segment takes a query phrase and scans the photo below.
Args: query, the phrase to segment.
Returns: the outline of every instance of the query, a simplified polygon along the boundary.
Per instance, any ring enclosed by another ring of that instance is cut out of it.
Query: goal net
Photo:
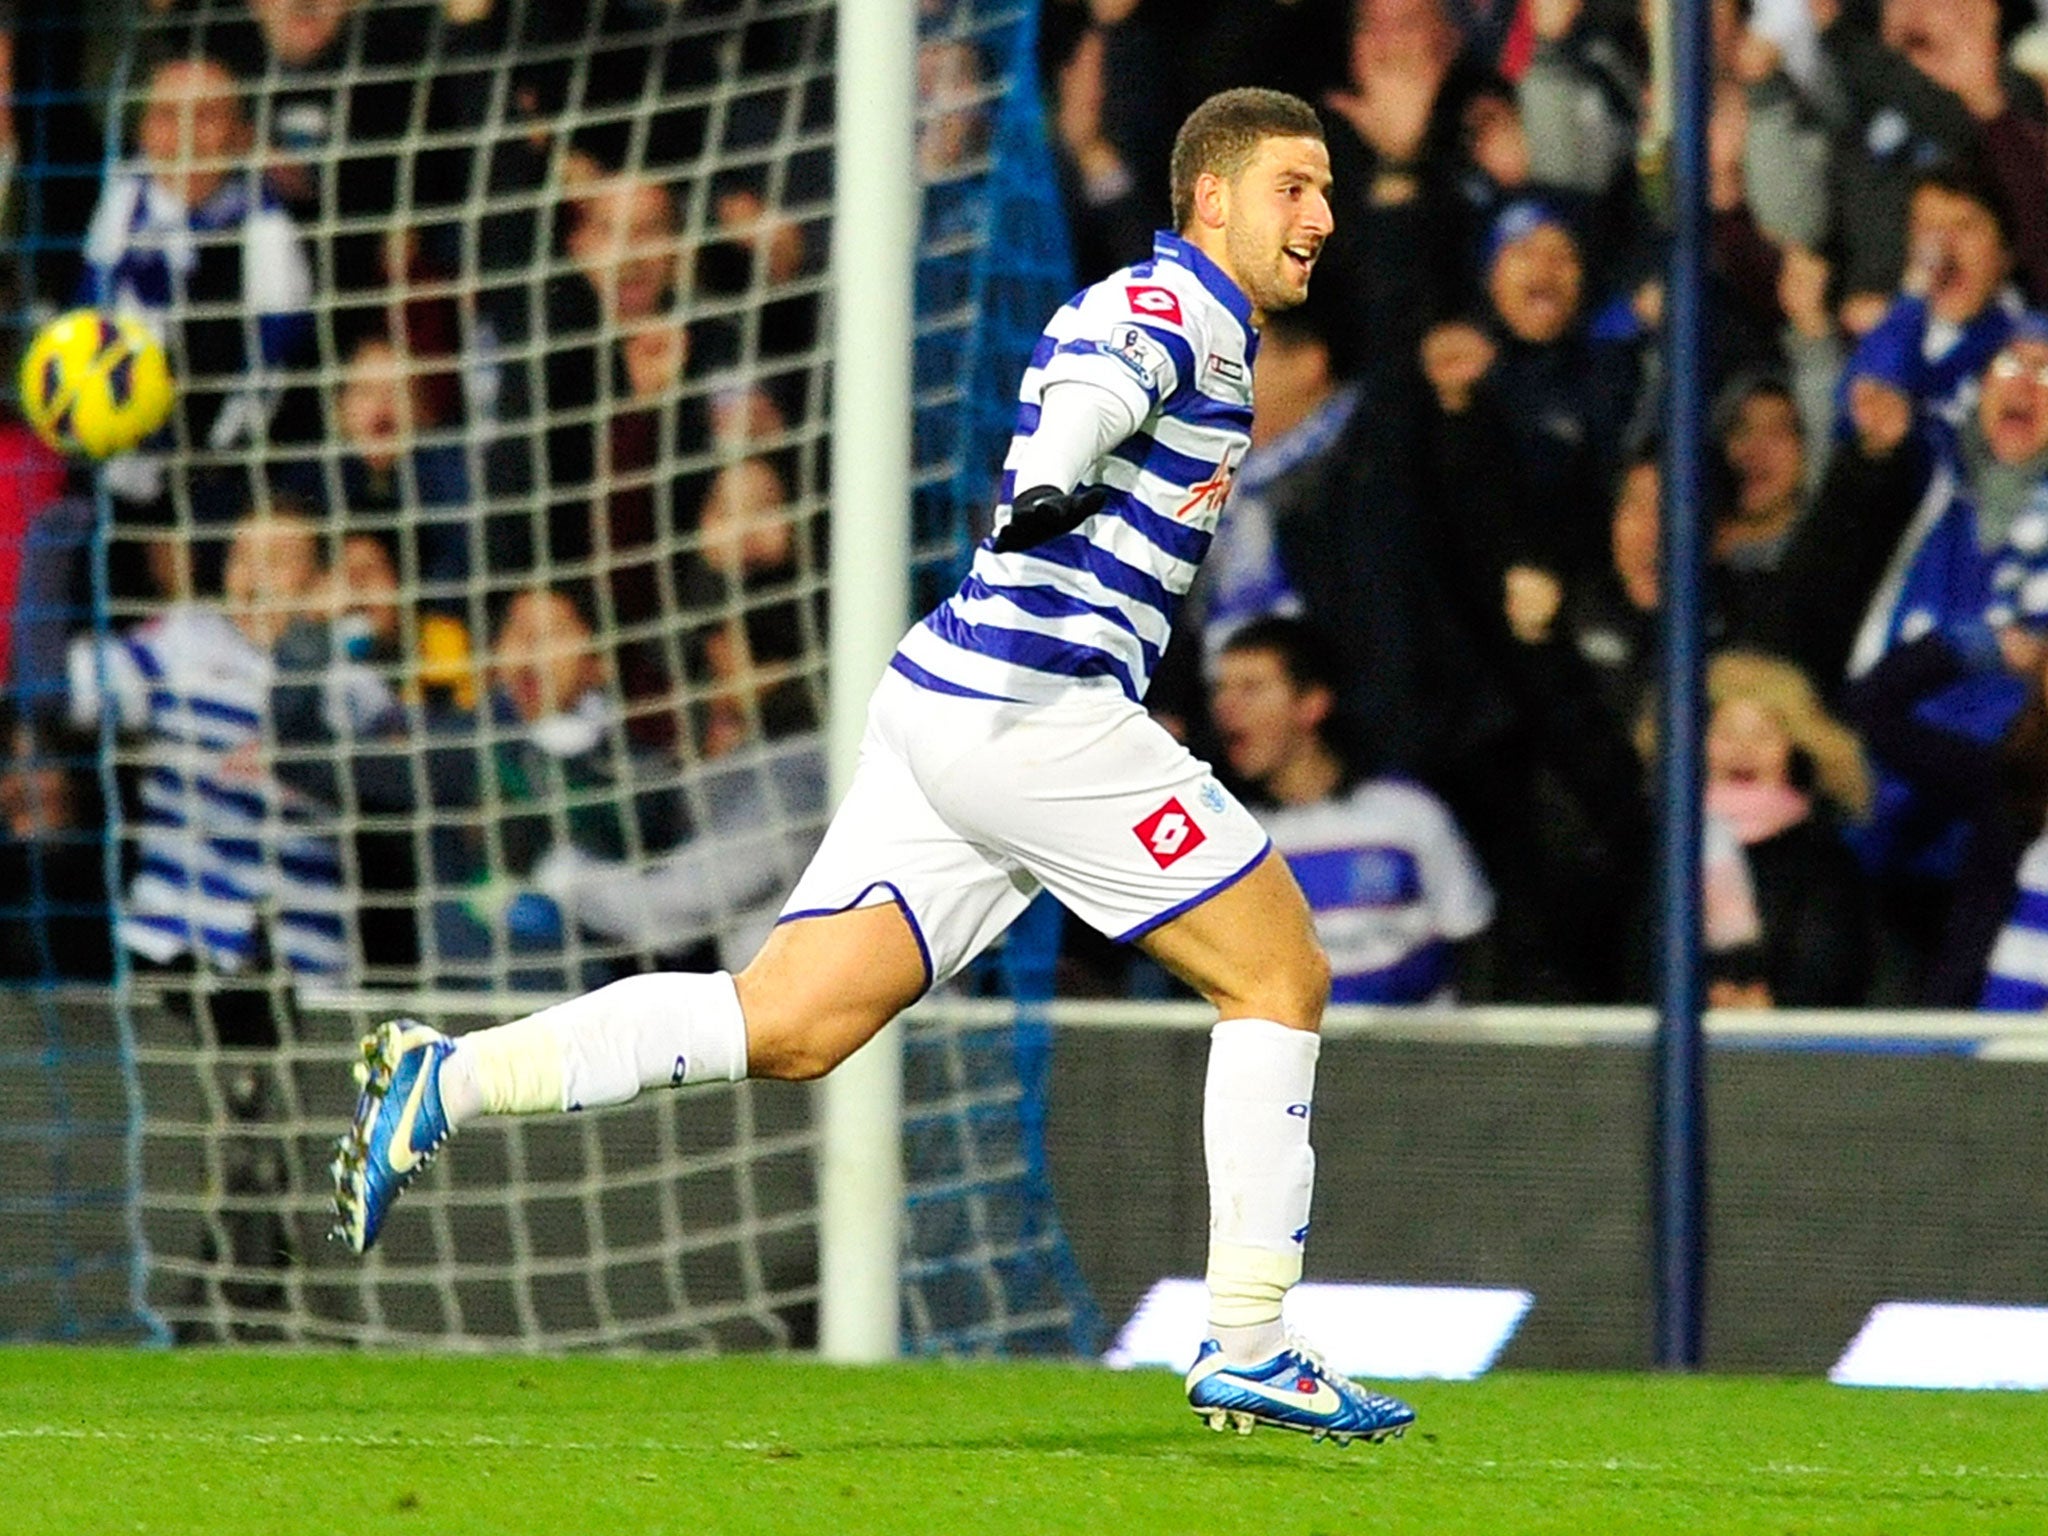
[[[351,1103],[346,1067],[361,1029],[401,1011],[468,1029],[646,967],[738,968],[761,939],[824,826],[834,9],[830,1],[365,0],[316,12],[197,0],[107,8],[123,25],[97,33],[78,15],[24,21],[14,41],[21,176],[13,203],[15,340],[76,301],[140,313],[164,341],[181,394],[169,423],[139,451],[68,476],[20,433],[0,567],[11,578],[7,783],[40,785],[33,815],[10,815],[4,929],[13,1063],[0,1131],[49,1152],[13,1199],[40,1224],[35,1261],[0,1271],[9,1332],[546,1348],[803,1346],[818,1300],[811,1092],[768,1084],[654,1097],[609,1113],[466,1132],[366,1264],[326,1244],[328,1156]],[[949,0],[920,6],[913,552],[921,601],[951,585],[986,516],[1027,340],[1069,281],[1035,88],[1035,0]],[[1026,1022],[916,1025],[907,1044],[905,1342],[920,1351],[1064,1350],[1091,1344],[1096,1321],[1053,1214],[1042,1143],[1045,1037]],[[1040,935],[964,983],[969,990],[1046,993],[1052,937]]]

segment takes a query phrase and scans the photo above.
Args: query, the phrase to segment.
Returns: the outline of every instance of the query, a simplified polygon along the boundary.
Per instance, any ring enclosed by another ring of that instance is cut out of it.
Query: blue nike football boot
[[[350,1128],[341,1139],[334,1164],[336,1221],[330,1233],[361,1255],[375,1243],[392,1203],[422,1168],[427,1167],[452,1133],[439,1092],[439,1072],[454,1043],[439,1031],[411,1019],[384,1023],[361,1040],[363,1058],[353,1069],[362,1089]]]
[[[1329,1439],[1342,1446],[1357,1438],[1375,1442],[1402,1435],[1416,1417],[1413,1408],[1397,1399],[1367,1390],[1326,1365],[1316,1353],[1293,1341],[1267,1361],[1244,1369],[1228,1365],[1216,1340],[1205,1341],[1185,1380],[1190,1407],[1219,1432],[1230,1426],[1247,1435],[1259,1424],[1306,1433],[1316,1440]]]

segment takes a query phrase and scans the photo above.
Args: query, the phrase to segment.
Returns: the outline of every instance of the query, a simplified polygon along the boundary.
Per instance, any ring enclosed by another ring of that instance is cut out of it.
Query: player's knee
[[[1332,972],[1328,957],[1320,943],[1311,942],[1297,961],[1290,979],[1292,993],[1289,1004],[1296,1010],[1296,1017],[1288,1022],[1298,1022],[1304,1027],[1318,1027],[1329,1000],[1332,981]]]
[[[825,1077],[844,1057],[805,1041],[773,1037],[758,1043],[749,1036],[749,1077],[786,1081],[809,1081]]]
[[[750,1077],[805,1082],[826,1076],[880,1027],[854,1008],[833,1006],[812,995],[791,996],[785,988],[761,984],[748,972],[736,978],[747,1030],[748,1068]]]
[[[749,1077],[803,1082],[825,1076],[847,1053],[834,1047],[831,1036],[818,1030],[815,1020],[776,1006],[758,996],[745,1008]]]
[[[1331,968],[1321,944],[1312,942],[1298,947],[1281,963],[1270,966],[1259,978],[1259,996],[1251,1001],[1256,1014],[1296,1028],[1318,1029],[1330,996]]]

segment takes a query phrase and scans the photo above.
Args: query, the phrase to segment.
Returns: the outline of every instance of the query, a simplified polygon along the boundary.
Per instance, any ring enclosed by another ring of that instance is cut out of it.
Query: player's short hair
[[[1313,107],[1298,97],[1270,89],[1247,87],[1223,91],[1207,98],[1188,116],[1176,135],[1169,164],[1173,221],[1176,230],[1185,230],[1192,218],[1195,182],[1201,174],[1213,173],[1227,180],[1243,170],[1265,138],[1280,137],[1324,138],[1324,129]]]
[[[1222,647],[1222,654],[1262,652],[1274,655],[1296,691],[1321,688],[1334,696],[1338,691],[1338,681],[1332,658],[1333,647],[1320,629],[1310,621],[1288,616],[1272,615],[1250,620],[1232,632]]]

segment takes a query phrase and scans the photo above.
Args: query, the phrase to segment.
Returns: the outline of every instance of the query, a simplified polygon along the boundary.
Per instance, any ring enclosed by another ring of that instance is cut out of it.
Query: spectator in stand
[[[688,323],[678,309],[684,258],[671,187],[644,174],[615,172],[588,161],[580,163],[566,214],[564,250],[570,268],[548,284],[543,399],[546,527],[539,531],[552,566],[592,569],[599,608],[609,633],[643,632],[618,653],[619,682],[635,708],[635,731],[653,747],[673,744],[677,728],[667,701],[679,679],[651,627],[662,621],[674,554],[690,531],[706,484],[710,402],[698,379],[731,361],[739,338],[723,322]]]
[[[1404,780],[1364,778],[1324,734],[1336,699],[1326,667],[1328,646],[1300,621],[1269,617],[1234,631],[1217,661],[1212,708],[1231,771],[1262,805],[1261,819],[1307,898],[1332,969],[1331,1001],[1343,1003],[1418,1004],[1455,1001],[1459,948],[1486,928],[1493,916],[1493,892],[1447,808],[1423,787]]]
[[[394,246],[383,227],[360,227],[400,214],[402,227],[416,232],[424,222],[423,185],[407,162],[416,152],[416,101],[432,79],[418,67],[427,54],[435,6],[421,0],[248,0],[247,21],[201,23],[208,45],[230,61],[249,83],[266,188],[313,237],[322,291],[359,292],[382,286],[402,275],[404,264],[392,265]]]
[[[1839,448],[1821,496],[1796,536],[1782,567],[1784,635],[1811,677],[1835,684],[1864,677],[1888,654],[1928,634],[1941,634],[1967,664],[1918,707],[1923,723],[1989,743],[2006,732],[2024,700],[2024,685],[2002,661],[1996,626],[2014,597],[2011,573],[2025,567],[2048,494],[2048,319],[2023,315],[2006,346],[1985,371],[1976,410],[1964,423],[1951,456],[1938,458],[1915,427],[1912,401],[1870,378],[1854,380],[1850,405],[1858,437]],[[1955,807],[1932,795],[1887,756],[1881,735],[1872,732],[1880,783],[1873,816],[1855,837],[1866,864],[1881,877],[1882,908],[1903,953],[1918,963],[1934,956],[1965,831]]]
[[[566,592],[534,588],[516,595],[492,641],[489,758],[481,805],[500,813],[465,827],[466,863],[443,874],[467,881],[466,894],[434,903],[434,947],[444,983],[586,988],[623,972],[629,961],[587,951],[584,938],[553,902],[529,886],[535,867],[551,847],[564,840],[593,860],[639,864],[675,846],[686,826],[673,763],[630,745],[590,620]]]
[[[1643,93],[1646,75],[1637,37],[1583,0],[1528,0],[1534,46],[1530,61],[1516,88],[1529,142],[1533,180],[1546,186],[1575,192],[1592,203],[1629,188],[1634,157],[1637,105]]]
[[[1855,381],[1872,378],[1908,396],[1914,404],[1923,430],[1933,434],[1939,450],[1974,408],[1977,381],[1989,359],[2002,348],[2025,304],[2011,282],[2012,254],[1997,196],[1982,182],[1947,171],[1923,177],[1911,195],[1909,227],[1913,251],[1898,298],[1856,346],[1844,372],[1841,400],[1844,406]]]
[[[2011,164],[2020,169],[2029,135],[2015,120],[2039,124],[2048,114],[2040,88],[2001,62],[1997,0],[1883,0],[1879,27],[1872,31],[1861,7],[1836,0],[1813,0],[1813,14],[1822,27],[1822,48],[1837,94],[1832,225],[1845,324],[1852,334],[1862,335],[1883,313],[1911,263],[1910,210],[1916,186],[1933,167]]]
[[[1622,455],[1626,430],[1636,409],[1639,378],[1634,348],[1595,340],[1584,322],[1585,271],[1577,239],[1556,210],[1538,199],[1524,199],[1508,205],[1495,220],[1484,257],[1491,314],[1483,324],[1458,320],[1433,328],[1422,344],[1423,370],[1442,394],[1447,381],[1460,392],[1480,391],[1508,433],[1523,493],[1518,557],[1567,578],[1600,562],[1603,493]]]
[[[1268,616],[1300,617],[1305,605],[1289,566],[1299,567],[1299,555],[1290,561],[1283,550],[1280,518],[1326,493],[1336,468],[1330,462],[1358,405],[1362,386],[1335,378],[1329,347],[1313,321],[1295,310],[1268,317],[1254,365],[1254,386],[1260,407],[1252,422],[1250,449],[1233,484],[1226,517],[1220,522],[1193,599],[1200,611],[1202,668],[1207,678],[1231,633],[1250,620]]]
[[[108,981],[113,974],[112,926],[103,843],[103,808],[92,741],[37,726],[0,706],[0,870],[0,982]]]
[[[1831,174],[1832,141],[1823,108],[1814,93],[1819,45],[1809,28],[1803,32],[1785,23],[1809,20],[1805,0],[1780,0],[1774,16],[1765,16],[1766,6],[1721,0],[1716,13],[1717,58],[1723,73],[1723,89],[1716,97],[1716,115],[1733,109],[1727,88],[1732,87],[1744,124],[1739,172],[1743,201],[1756,226],[1777,245],[1817,252],[1829,235],[1827,191]]]
[[[1767,374],[1738,379],[1723,392],[1714,416],[1723,487],[1712,530],[1710,556],[1739,584],[1776,570],[1809,502],[1805,430],[1789,384]],[[1744,604],[1746,611],[1755,611],[1755,604]]]
[[[1087,23],[1072,41],[1054,76],[1053,123],[1061,180],[1076,244],[1076,270],[1085,282],[1142,257],[1166,212],[1166,188],[1153,180],[1167,161],[1173,104],[1162,100],[1162,82],[1167,79],[1161,39],[1131,0],[1087,0]]]
[[[143,964],[238,976],[277,963],[297,974],[344,978],[355,965],[338,854],[332,842],[309,826],[307,810],[268,772],[263,754],[275,642],[311,598],[322,571],[317,525],[296,511],[258,509],[235,524],[225,565],[223,599],[216,604],[180,603],[113,639],[74,641],[70,659],[70,718],[77,729],[96,729],[104,712],[123,730],[140,733],[138,862],[126,895],[119,939]],[[230,1025],[223,1023],[223,1043],[268,1046],[277,1041],[266,995],[259,991]]]
[[[1762,653],[1726,651],[1708,664],[1705,812],[1733,832],[1746,857],[1761,933],[1746,966],[1733,956],[1721,956],[1713,1000],[1716,1006],[1847,1008],[1862,1003],[1872,967],[1873,933],[1866,879],[1840,834],[1842,825],[1868,814],[1871,782],[1855,735],[1825,713],[1812,686],[1795,665]]]
[[[787,484],[769,461],[751,457],[725,467],[716,475],[701,514],[698,548],[684,570],[680,604],[687,615],[715,616],[699,635],[701,656],[693,660],[692,675],[708,674],[719,683],[708,703],[697,746],[704,757],[719,757],[748,740],[773,739],[815,729],[821,716],[817,677],[792,664],[818,653],[822,640],[814,598],[804,595],[804,576],[818,567],[805,526],[790,502]]]
[[[633,860],[593,853],[586,844],[558,839],[532,871],[532,884],[560,908],[569,923],[670,961],[709,941],[726,967],[752,959],[780,913],[780,895],[816,849],[830,807],[815,675],[800,664],[817,654],[817,640],[796,622],[797,599],[756,608],[712,632],[705,646],[705,661],[714,695],[700,763],[679,784],[688,819],[688,834],[671,849]],[[718,529],[707,512],[707,542],[730,544],[733,560],[743,563],[747,533],[739,528]],[[778,558],[771,548],[757,551],[757,557]]]
[[[1496,421],[1479,413],[1435,412],[1403,359],[1386,359],[1349,381],[1335,376],[1330,348],[1314,321],[1296,311],[1269,319],[1254,366],[1260,408],[1225,518],[1148,696],[1148,706],[1187,729],[1201,726],[1214,657],[1236,625],[1269,615],[1305,617],[1328,638],[1341,718],[1374,722],[1371,743],[1358,745],[1366,771],[1430,775],[1454,765],[1490,762],[1507,714],[1500,683],[1489,671],[1499,620],[1503,505],[1510,491]]]
[[[573,927],[529,879],[543,854],[565,837],[589,860],[641,863],[672,846],[684,825],[673,766],[629,745],[606,665],[585,611],[566,590],[526,589],[509,602],[489,655],[490,688],[481,714],[417,696],[392,591],[370,597],[337,588],[285,639],[273,705],[281,747],[277,771],[298,793],[349,820],[432,822],[424,845],[363,851],[369,910],[388,915],[375,962],[389,968],[420,961],[428,980],[451,985],[563,986],[618,969],[615,957],[583,955]]]
[[[389,539],[407,588],[458,622],[464,614],[472,565],[467,461],[461,446],[438,431],[437,402],[447,400],[453,391],[433,387],[451,365],[444,359],[407,358],[386,336],[362,335],[349,353],[331,395],[332,445],[319,461],[300,460],[282,467],[275,478],[308,505],[324,510],[343,530],[376,531]]]
[[[87,238],[81,301],[138,313],[166,340],[181,389],[171,428],[144,449],[110,461],[103,474],[116,499],[116,524],[160,528],[186,517],[203,524],[227,522],[256,497],[257,456],[272,442],[311,435],[310,408],[281,397],[278,373],[304,359],[311,336],[311,275],[298,231],[284,208],[265,190],[250,152],[253,137],[236,78],[218,59],[189,54],[159,61],[148,69],[146,95],[137,133],[141,165],[110,171]],[[180,593],[177,547],[156,536],[147,547],[148,576],[115,560],[116,596]],[[248,462],[227,469],[187,463],[171,476],[167,454],[246,454]]]
[[[14,654],[17,630],[49,622],[55,616],[42,611],[24,612],[24,600],[40,609],[45,600],[42,595],[23,592],[23,562],[39,521],[64,490],[66,465],[18,417],[0,415],[0,687],[10,694],[19,690],[24,676]]]
[[[1848,395],[1855,438],[1839,447],[1816,507],[1799,529],[1784,558],[1786,634],[1808,674],[1825,683],[1863,674],[1889,649],[1939,629],[1966,655],[1989,657],[1985,615],[1995,597],[1994,574],[2048,476],[2048,317],[2027,313],[2015,320],[2004,345],[1962,393],[1974,396],[1974,407],[1955,433],[1953,451],[1940,454],[1916,428],[1915,400],[1868,375],[1852,379]],[[2011,685],[2001,684],[1982,703],[1991,713],[1988,735],[2004,728],[2019,700]]]
[[[1932,962],[1913,1002],[1921,1006],[2041,1012],[2048,1004],[2048,966],[2042,963],[2043,914],[2048,911],[2048,697],[2043,692],[2048,607],[2035,602],[2020,609],[2001,646],[2007,664],[2021,677],[2025,701],[2002,736],[1994,739],[1935,723],[1924,708],[1969,679],[1980,665],[1936,632],[1892,651],[1850,688],[1845,704],[1875,753],[1924,797],[1964,820],[1968,828]],[[2044,589],[2033,583],[2029,594],[2038,599]]]
[[[1562,607],[1563,634],[1590,670],[1610,728],[1626,731],[1642,712],[1659,677],[1661,649],[1660,500],[1661,468],[1653,454],[1645,454],[1633,460],[1621,475],[1610,518],[1610,560],[1605,567],[1582,575],[1566,587],[1544,570],[1518,570],[1508,593],[1507,615],[1515,635],[1527,644],[1547,639]]]
[[[1335,228],[1318,261],[1318,280],[1312,301],[1343,372],[1353,371],[1376,352],[1408,353],[1431,323],[1455,311],[1460,301],[1463,151],[1466,106],[1492,79],[1487,68],[1469,55],[1441,0],[1356,0],[1345,88],[1325,95],[1323,112],[1334,181],[1332,199]]]

